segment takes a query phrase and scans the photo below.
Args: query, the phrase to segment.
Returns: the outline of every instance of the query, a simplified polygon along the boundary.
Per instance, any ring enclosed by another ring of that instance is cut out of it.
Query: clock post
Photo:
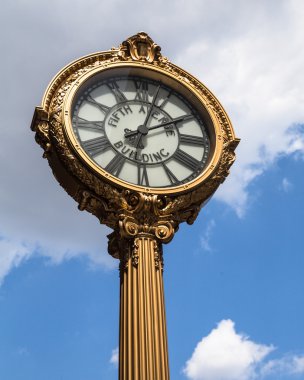
[[[128,193],[126,199],[129,207],[121,211],[119,225],[119,230],[109,235],[109,253],[120,260],[120,333],[119,356],[119,379],[169,379],[169,373],[167,339],[163,279],[163,258],[162,243],[167,243],[171,240],[178,225],[172,217],[172,210],[165,197],[140,193],[137,195]]]
[[[58,182],[76,200],[79,209],[88,211],[114,231],[109,235],[108,252],[120,262],[119,380],[169,380],[168,352],[163,281],[163,244],[170,243],[181,222],[193,223],[202,207],[226,178],[235,159],[234,151],[240,141],[235,135],[230,121],[225,111],[214,95],[197,79],[162,56],[158,45],[145,33],[141,32],[127,39],[117,48],[89,55],[72,62],[58,73],[47,88],[40,107],[36,107],[31,127],[35,134],[36,141],[44,150],[43,157],[47,159]]]

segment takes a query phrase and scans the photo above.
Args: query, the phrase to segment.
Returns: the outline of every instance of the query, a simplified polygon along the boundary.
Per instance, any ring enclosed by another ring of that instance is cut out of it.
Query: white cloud
[[[287,193],[288,192],[293,189],[293,185],[287,178],[283,178],[281,185],[281,189],[285,192]]]
[[[81,245],[79,241],[73,242],[72,237],[70,242],[63,240],[58,236],[57,241],[52,241],[51,236],[49,239],[45,239],[43,246],[41,246],[33,240],[18,241],[20,239],[0,238],[0,286],[1,286],[5,277],[15,268],[36,255],[37,256],[45,257],[50,263],[55,265],[59,264],[63,261],[72,259],[81,256],[88,258],[88,266],[92,269],[100,268],[107,269],[112,269],[117,267],[117,260],[112,259],[108,253],[103,250],[103,244],[101,243],[99,248],[93,241],[93,245],[89,240],[84,239]]]
[[[269,376],[288,376],[304,374],[304,356],[299,356],[293,355],[295,356],[286,356],[282,358],[268,361],[261,369],[261,377],[266,378]]]
[[[274,161],[285,155],[292,155],[296,152],[304,150],[304,135],[300,125],[304,123],[304,77],[303,73],[304,53],[302,46],[304,38],[304,3],[299,1],[277,1],[274,7],[270,7],[270,2],[255,2],[249,1],[238,3],[239,7],[226,9],[212,22],[219,21],[220,16],[234,24],[233,30],[219,36],[214,33],[199,36],[178,58],[178,63],[184,66],[186,61],[188,70],[194,73],[213,90],[225,107],[232,120],[237,134],[242,140],[237,150],[237,159],[229,178],[216,194],[216,198],[229,204],[242,216],[246,210],[251,196],[249,187],[255,178],[267,170]]]
[[[196,347],[191,357],[187,362],[183,371],[188,378],[192,380],[247,380],[254,379],[256,374],[256,368],[270,352],[274,351],[274,347],[255,343],[246,336],[242,334],[236,333],[234,326],[234,322],[230,320],[222,320],[214,330],[200,341]]]
[[[204,250],[210,252],[213,250],[210,244],[210,240],[212,235],[212,233],[216,225],[215,220],[213,219],[211,220],[210,220],[205,228],[204,233],[200,238],[201,246],[203,249]]]
[[[212,330],[209,335],[203,338],[197,345],[191,357],[186,363],[183,372],[189,380],[248,380],[261,379],[290,377],[299,378],[296,376],[304,374],[304,355],[286,355],[280,358],[272,359],[267,361],[266,358],[275,348],[271,345],[259,344],[251,341],[245,334],[235,332],[234,322],[230,320],[222,320],[215,329]]]
[[[23,262],[27,260],[31,255],[33,248],[21,243],[17,243],[0,237],[0,285],[1,285],[6,275],[15,267],[19,266]]]
[[[293,373],[297,374],[301,374],[304,373],[304,356],[299,357],[299,356],[293,358],[294,367],[293,368]]]
[[[116,349],[112,350],[111,358],[110,359],[110,363],[116,365],[116,366],[118,365],[119,357],[119,350],[118,348],[114,348]]]

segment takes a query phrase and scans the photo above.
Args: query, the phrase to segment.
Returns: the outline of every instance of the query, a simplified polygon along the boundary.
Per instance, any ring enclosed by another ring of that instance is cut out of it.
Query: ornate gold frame
[[[224,109],[214,95],[199,81],[190,74],[172,63],[160,54],[160,47],[146,34],[142,32],[127,39],[118,48],[89,55],[75,61],[63,68],[53,79],[45,92],[41,106],[36,108],[31,128],[36,132],[36,140],[42,147],[56,178],[66,190],[79,204],[79,209],[85,209],[97,216],[101,221],[116,230],[122,213],[129,212],[128,217],[138,219],[143,211],[141,198],[153,208],[148,211],[150,227],[171,216],[176,227],[181,221],[193,222],[199,210],[225,179],[235,158],[234,151],[239,141],[235,136],[231,123]],[[213,152],[209,163],[201,175],[187,184],[169,188],[149,188],[130,184],[114,177],[97,166],[86,154],[79,145],[72,131],[70,116],[70,108],[75,94],[83,83],[97,73],[107,73],[111,70],[122,70],[126,68],[144,71],[150,76],[166,78],[172,85],[189,94],[197,109],[210,121],[208,126],[212,139]],[[168,242],[168,236],[162,240]],[[133,203],[129,203],[131,198]]]

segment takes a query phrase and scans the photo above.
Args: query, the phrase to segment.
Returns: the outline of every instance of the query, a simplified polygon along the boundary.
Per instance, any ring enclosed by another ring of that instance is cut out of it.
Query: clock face
[[[163,188],[180,186],[198,177],[205,170],[210,158],[210,139],[207,128],[202,117],[182,93],[161,81],[142,76],[121,74],[113,76],[92,78],[77,91],[72,106],[72,127],[75,136],[83,150],[96,165],[115,177],[128,183],[151,188]]]

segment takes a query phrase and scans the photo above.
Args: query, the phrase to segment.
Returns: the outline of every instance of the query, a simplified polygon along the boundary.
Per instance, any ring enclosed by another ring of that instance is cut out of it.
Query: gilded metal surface
[[[42,102],[42,106],[36,108],[31,128],[36,132],[36,140],[44,150],[44,155],[48,160],[58,181],[78,203],[81,210],[86,210],[97,216],[101,222],[118,231],[121,237],[135,237],[138,232],[147,232],[154,235],[159,241],[167,243],[171,240],[180,222],[193,223],[201,207],[225,179],[235,158],[234,151],[239,141],[235,136],[229,119],[221,105],[211,92],[199,81],[161,55],[159,46],[146,34],[142,32],[129,38],[121,44],[119,48],[90,55],[73,62],[58,73],[47,89]],[[200,176],[187,184],[169,188],[152,189],[130,184],[116,178],[95,165],[82,150],[72,136],[69,110],[67,106],[71,101],[72,96],[86,79],[95,74],[123,68],[130,67],[136,70],[145,70],[150,75],[166,77],[171,84],[181,83],[184,90],[194,94],[198,106],[207,114],[210,121],[209,131],[213,137],[213,151],[209,164]]]
[[[129,250],[128,259],[125,267],[121,269],[120,298],[120,333],[119,356],[119,380],[169,380],[169,372],[167,339],[164,294],[163,284],[161,252],[155,239],[151,236],[141,234],[135,239],[134,244],[126,244]],[[137,258],[136,263],[132,263],[135,257]]]
[[[173,64],[160,53],[160,48],[146,33],[142,32],[127,39],[116,49],[97,53],[81,58],[67,66],[58,73],[47,88],[40,107],[36,108],[31,127],[36,133],[36,141],[41,146],[57,180],[76,201],[80,210],[86,210],[96,216],[100,221],[115,230],[109,236],[108,252],[120,261],[121,296],[120,313],[120,380],[169,380],[168,358],[162,273],[163,269],[162,243],[168,243],[173,237],[181,222],[193,223],[202,207],[228,175],[230,167],[235,159],[234,151],[239,141],[235,136],[231,123],[223,108],[213,94],[200,82],[187,72]],[[115,177],[96,165],[82,149],[73,134],[71,123],[71,105],[74,97],[81,85],[95,74],[108,75],[113,70],[125,70],[126,68],[134,73],[140,72],[150,78],[161,78],[167,85],[189,97],[206,122],[210,136],[211,156],[205,170],[197,177],[188,183],[168,188],[149,188],[131,184]]]
[[[158,60],[160,56],[160,52],[161,48],[155,43],[153,41],[146,33],[141,32],[129,38],[121,44],[120,49],[123,59],[128,59],[130,58],[135,61],[145,61],[151,63],[156,60]]]

